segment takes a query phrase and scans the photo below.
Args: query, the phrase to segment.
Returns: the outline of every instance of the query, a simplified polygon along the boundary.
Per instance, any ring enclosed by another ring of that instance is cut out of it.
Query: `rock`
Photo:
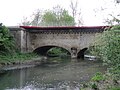
[[[0,71],[0,75],[4,74],[6,71],[1,69]]]
[[[95,56],[88,55],[84,55],[84,58],[90,60],[94,60],[92,61],[97,60],[97,57]]]
[[[2,64],[0,64],[0,67],[2,67]]]

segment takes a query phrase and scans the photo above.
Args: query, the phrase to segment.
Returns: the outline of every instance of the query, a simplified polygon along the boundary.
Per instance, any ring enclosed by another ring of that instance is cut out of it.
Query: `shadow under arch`
[[[85,51],[89,48],[84,48],[80,50],[77,55],[77,58],[82,58],[83,60],[84,56]]]
[[[65,50],[65,52],[66,50],[68,54],[71,55],[71,53],[66,49],[62,47],[51,45],[46,45],[48,46],[43,46],[36,48],[33,52],[38,54],[39,55],[47,56],[47,52],[51,49],[55,47],[61,48]]]

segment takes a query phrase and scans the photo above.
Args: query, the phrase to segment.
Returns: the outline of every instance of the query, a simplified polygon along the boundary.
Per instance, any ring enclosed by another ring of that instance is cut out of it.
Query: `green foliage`
[[[106,79],[105,78],[102,74],[103,73],[98,72],[94,75],[96,76],[93,76],[91,80],[93,81],[97,81],[98,82]]]
[[[69,51],[67,51],[63,49],[58,47],[53,47],[55,48],[52,48],[47,52],[49,56],[50,55],[53,56],[51,55],[55,56],[53,55],[57,56],[64,55],[66,56],[68,52]]]
[[[44,26],[74,26],[75,24],[74,18],[68,14],[68,11],[64,10],[66,9],[63,9],[59,6],[56,7],[52,9],[54,10],[49,10],[47,11],[43,14],[42,18],[41,22],[42,20],[41,25]]]
[[[120,26],[116,26],[112,28],[107,30],[108,31],[104,31],[99,37],[99,39],[97,39],[94,45],[95,47],[94,46],[94,51],[101,57],[105,64],[112,66],[119,66],[120,62],[120,28],[119,30]]]
[[[27,60],[31,60],[34,56],[34,58],[38,57],[38,55],[34,53],[25,53],[27,54],[23,53],[25,54],[21,53],[14,53],[13,55],[7,54],[9,55],[0,55],[0,63],[5,64],[9,64],[17,62],[23,62]]]
[[[22,25],[26,25],[39,26],[74,26],[75,24],[75,19],[70,15],[69,15],[68,11],[64,9],[59,6],[54,7],[52,10],[46,10],[42,12],[39,10],[35,13],[34,12],[33,17],[31,21],[30,21],[25,18],[23,22],[22,21]]]
[[[99,35],[98,36],[94,44],[94,47],[92,51],[94,51],[94,54],[98,55],[101,59],[105,65],[109,65],[110,69],[111,67],[111,72],[114,73],[118,74],[119,77],[120,75],[120,26],[114,26],[111,28],[109,28],[101,34]],[[117,73],[116,71],[117,69]]]
[[[9,64],[14,62],[19,61],[29,60],[34,57],[37,57],[37,55],[32,53],[24,54],[17,52],[16,48],[15,47],[14,39],[13,38],[10,34],[9,30],[4,26],[1,24],[0,25],[0,63],[5,64]]]
[[[68,14],[68,11],[64,10],[59,7],[56,7],[60,10],[58,11],[53,10],[55,11],[49,11],[45,12],[44,16],[43,14],[41,25],[44,26],[74,26],[75,24],[74,18]]]
[[[108,70],[111,74],[113,79],[115,80],[119,80],[120,78],[120,64],[119,66],[115,66],[111,68],[108,69]]]
[[[56,23],[57,25],[57,18],[54,12],[53,14],[51,11],[46,11],[48,12],[45,12],[44,16],[43,14],[41,25],[44,26],[52,26],[54,21],[55,23],[56,21],[55,25]]]
[[[110,89],[108,90],[120,90],[120,87],[114,87]]]
[[[50,48],[49,53],[57,54],[62,53],[61,48],[58,48],[56,47],[51,49]]]
[[[10,35],[9,31],[6,27],[1,24],[0,25],[0,54],[6,54],[10,53],[8,54],[14,53],[15,49],[13,37]]]
[[[96,83],[92,83],[91,86],[92,89],[97,90],[98,90],[98,87]]]

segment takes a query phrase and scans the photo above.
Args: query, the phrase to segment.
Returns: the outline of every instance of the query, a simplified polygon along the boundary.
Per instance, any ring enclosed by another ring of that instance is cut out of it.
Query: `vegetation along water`
[[[81,60],[72,60],[69,58],[64,58],[62,59],[58,58],[54,58],[50,59],[48,58],[46,63],[43,63],[37,66],[38,67],[24,68],[25,69],[20,68],[16,70],[9,70],[4,73],[0,74],[0,90],[120,90],[120,44],[120,26],[111,26],[113,27],[108,27],[104,32],[98,35],[97,36],[95,41],[92,46],[94,46],[89,48],[89,50],[91,54],[96,56],[100,59],[99,61]],[[29,53],[31,54],[23,54],[19,52],[20,51],[15,48],[15,43],[13,38],[10,34],[8,29],[0,23],[0,67],[4,66],[5,65],[9,65],[14,64],[19,61],[20,62],[24,62],[27,60],[32,60],[32,58],[38,58],[39,56],[35,54]],[[49,52],[49,54],[53,54],[57,53],[57,57],[59,52],[63,53],[60,51],[58,51],[62,49],[57,49],[55,48]],[[102,66],[102,61],[105,66]],[[23,63],[19,63],[20,66]],[[65,50],[64,53],[66,53]]]

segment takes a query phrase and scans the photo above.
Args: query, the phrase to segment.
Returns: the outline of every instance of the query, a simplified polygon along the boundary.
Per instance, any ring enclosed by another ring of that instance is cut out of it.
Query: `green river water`
[[[102,66],[102,63],[98,61],[82,60],[75,60],[77,59],[72,60],[69,58],[59,59],[61,58],[55,58],[53,59],[57,61],[57,60],[61,62],[59,63],[55,64],[49,64],[51,63],[40,65],[40,66],[28,68],[16,70],[10,70],[5,73],[6,74],[0,75],[0,90],[80,90],[80,85],[89,81],[92,76],[97,72],[102,72],[104,73],[106,68]],[[49,60],[52,60],[53,58],[52,59]]]

